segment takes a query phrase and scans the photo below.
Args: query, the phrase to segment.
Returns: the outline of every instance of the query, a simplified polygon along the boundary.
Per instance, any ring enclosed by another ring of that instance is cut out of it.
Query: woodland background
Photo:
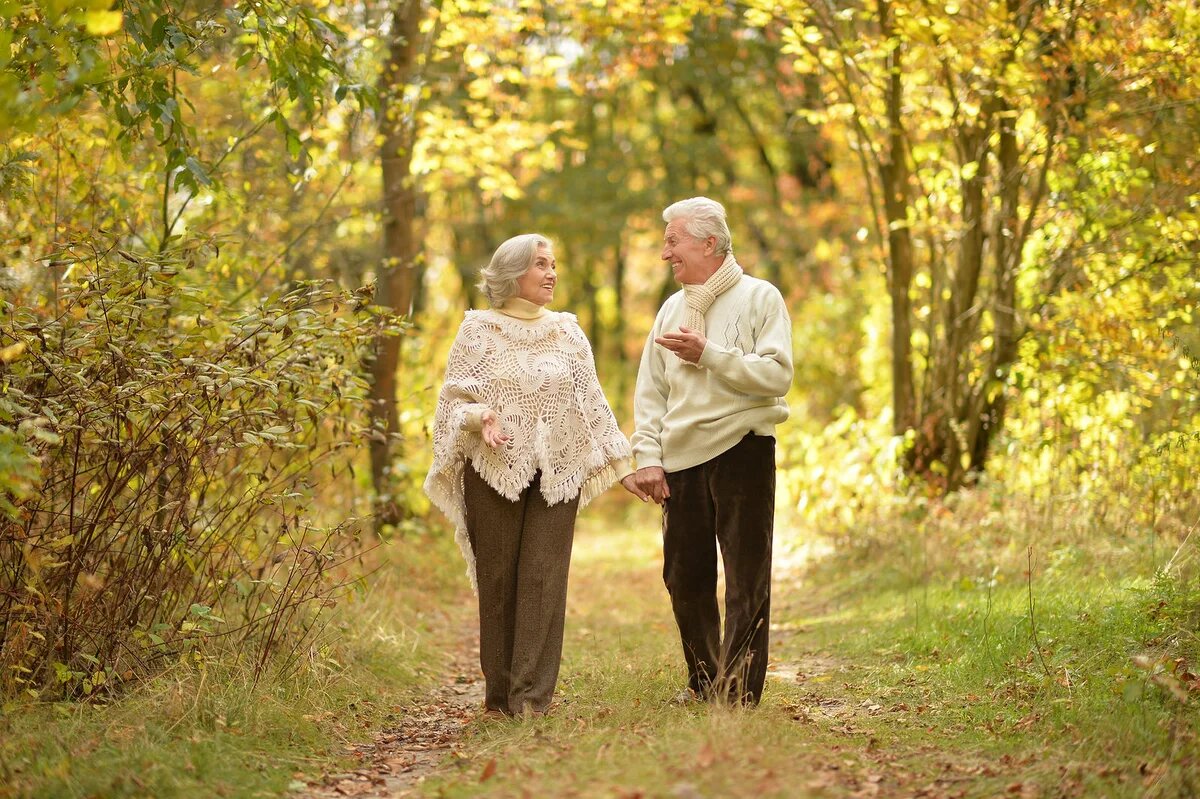
[[[923,554],[910,579],[928,584],[931,552],[949,562],[947,581],[987,596],[1006,576],[1015,586],[1048,557],[1135,553],[1115,569],[1164,595],[1171,628],[1119,680],[1162,688],[1162,709],[1189,698],[1200,605],[1195,539],[1200,432],[1200,338],[1194,325],[1200,291],[1200,9],[1193,0],[872,0],[868,2],[532,2],[386,2],[0,0],[0,693],[6,702],[115,700],[182,663],[220,663],[252,681],[341,668],[334,606],[368,590],[384,548],[402,562],[447,537],[419,489],[429,457],[428,431],[446,350],[464,309],[481,306],[474,274],[506,236],[536,230],[554,240],[561,278],[554,307],[578,314],[618,418],[629,431],[634,368],[656,307],[676,288],[659,258],[663,206],[702,193],[726,204],[740,263],[780,287],[792,310],[797,358],[791,421],[780,429],[779,548],[882,561],[919,541]],[[1000,534],[989,526],[998,513],[1016,520]]]

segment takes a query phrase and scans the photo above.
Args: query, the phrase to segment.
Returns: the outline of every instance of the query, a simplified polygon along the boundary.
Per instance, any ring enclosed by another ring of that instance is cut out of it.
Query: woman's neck
[[[520,297],[510,297],[496,310],[510,317],[529,320],[538,318],[546,312],[544,306],[531,302]]]

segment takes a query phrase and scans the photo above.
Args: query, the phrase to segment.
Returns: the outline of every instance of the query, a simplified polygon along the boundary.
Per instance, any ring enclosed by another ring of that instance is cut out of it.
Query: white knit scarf
[[[721,266],[702,284],[684,284],[683,289],[685,296],[686,306],[684,326],[705,335],[705,314],[717,297],[738,283],[743,273],[731,252],[725,258]]]

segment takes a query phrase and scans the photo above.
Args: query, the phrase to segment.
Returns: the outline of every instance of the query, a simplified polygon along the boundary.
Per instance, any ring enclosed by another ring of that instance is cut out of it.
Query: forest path
[[[771,663],[764,702],[754,709],[673,704],[685,678],[677,633],[661,577],[660,539],[650,516],[634,525],[607,525],[595,516],[577,534],[572,570],[564,659],[555,706],[545,719],[484,719],[474,616],[466,618],[447,678],[425,701],[405,711],[402,722],[356,750],[362,766],[327,780],[306,799],[339,797],[480,796],[513,797],[536,796],[702,799],[717,797],[926,797],[946,799],[974,796],[1044,797],[1084,795],[1080,775],[1087,765],[1073,762],[1034,738],[1022,743],[1023,727],[990,730],[949,722],[955,711],[936,699],[920,700],[924,688],[903,692],[880,687],[875,677],[889,667],[885,653],[875,662],[853,662],[841,655],[837,642],[855,634],[861,620],[839,604],[835,588],[808,585],[805,558],[780,554],[775,565]]]
[[[335,799],[339,797],[391,798],[417,795],[417,789],[426,778],[453,762],[463,741],[465,728],[479,717],[484,695],[484,683],[479,669],[478,638],[474,618],[460,622],[455,647],[449,654],[449,666],[444,680],[434,685],[425,700],[398,710],[398,723],[384,727],[370,743],[353,745],[348,754],[360,764],[351,771],[328,774],[302,794],[303,799]]]

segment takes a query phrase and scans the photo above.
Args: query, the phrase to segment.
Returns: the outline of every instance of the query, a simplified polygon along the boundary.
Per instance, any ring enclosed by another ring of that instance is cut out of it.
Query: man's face
[[[686,232],[684,221],[676,219],[667,224],[664,235],[664,245],[661,255],[661,259],[670,263],[674,277],[680,284],[703,284],[714,271],[712,251],[715,245],[715,240],[698,240]]]

